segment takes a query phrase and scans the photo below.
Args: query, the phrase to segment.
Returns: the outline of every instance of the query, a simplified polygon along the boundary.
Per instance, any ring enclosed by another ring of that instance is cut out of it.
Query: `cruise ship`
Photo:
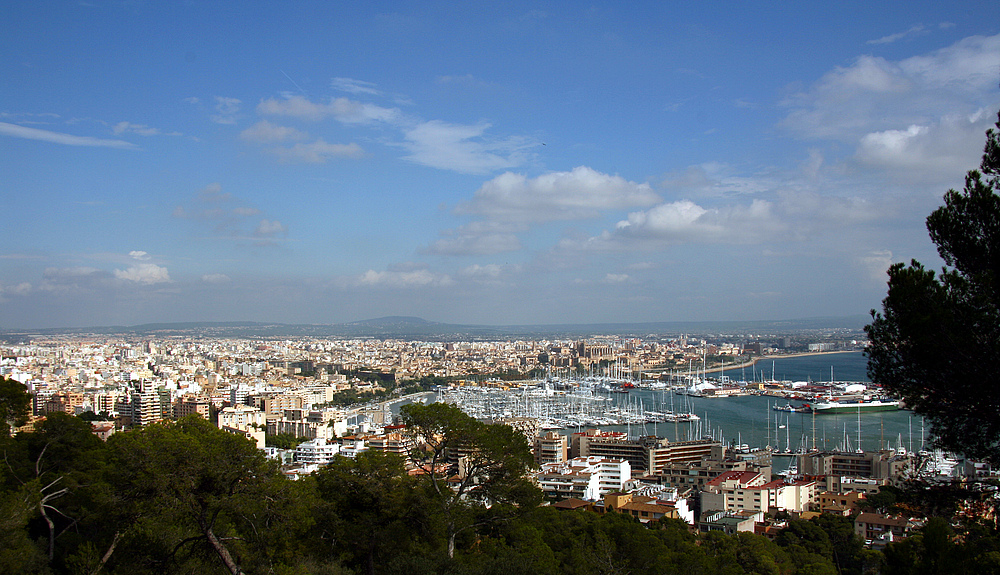
[[[854,413],[860,411],[864,412],[879,411],[894,411],[900,408],[900,401],[884,398],[874,398],[870,399],[863,399],[820,401],[808,404],[814,413]]]

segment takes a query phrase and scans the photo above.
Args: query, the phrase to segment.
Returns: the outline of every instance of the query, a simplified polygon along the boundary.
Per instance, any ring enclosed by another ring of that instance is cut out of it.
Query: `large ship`
[[[873,398],[869,399],[851,399],[823,401],[818,401],[808,405],[814,413],[855,413],[859,411],[865,412],[880,411],[890,411],[899,410],[900,401],[886,398]]]

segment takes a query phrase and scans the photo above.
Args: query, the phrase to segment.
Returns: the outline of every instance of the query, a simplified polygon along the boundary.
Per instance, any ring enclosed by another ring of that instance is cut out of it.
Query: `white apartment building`
[[[131,415],[132,423],[137,426],[142,426],[157,422],[163,418],[162,414],[159,394],[154,391],[137,392],[131,393]]]
[[[328,464],[339,454],[340,446],[338,443],[329,443],[325,438],[317,438],[300,444],[296,448],[294,458],[296,462],[321,466]]]
[[[810,509],[810,504],[816,501],[818,497],[817,482],[803,480],[787,483],[781,480],[767,481],[764,475],[756,471],[745,471],[733,470],[724,473],[709,482],[704,486],[701,496],[702,511],[767,511],[772,508],[795,511],[806,511]]]
[[[628,461],[623,459],[613,459],[591,456],[574,458],[567,461],[543,464],[536,477],[542,490],[550,497],[560,499],[573,497],[588,500],[597,500],[607,493],[622,490],[631,476],[631,467]]]
[[[237,405],[223,408],[219,413],[218,422],[218,427],[230,427],[236,429],[247,430],[252,427],[262,429],[266,426],[266,414],[253,407],[244,405]]]

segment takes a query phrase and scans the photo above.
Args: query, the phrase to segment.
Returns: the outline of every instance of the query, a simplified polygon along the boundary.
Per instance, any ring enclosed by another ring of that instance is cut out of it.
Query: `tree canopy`
[[[286,480],[245,437],[229,434],[193,417],[117,433],[106,444],[96,438],[82,419],[66,414],[51,413],[35,432],[0,437],[0,574],[146,574],[235,573],[295,575],[403,574],[407,573],[536,575],[775,573],[848,574],[887,573],[996,572],[1000,563],[1000,534],[993,523],[930,522],[913,538],[891,544],[884,552],[865,549],[849,518],[826,515],[806,521],[794,520],[772,541],[755,534],[694,533],[683,521],[669,519],[643,524],[625,513],[560,510],[537,504],[537,491],[514,479],[524,462],[523,437],[508,427],[481,423],[447,405],[407,408],[415,428],[432,438],[428,462],[439,448],[438,493],[434,487],[435,474],[410,475],[402,458],[371,451],[341,459],[298,481]],[[503,445],[510,454],[503,470],[484,463],[479,474],[466,456],[473,451],[498,456]],[[457,498],[462,481],[449,448],[459,451],[465,477],[477,476]]]
[[[456,538],[460,533],[508,515],[510,511],[518,508],[536,506],[541,500],[540,491],[527,481],[526,472],[533,463],[533,458],[525,436],[507,425],[483,423],[462,412],[457,406],[441,403],[426,405],[416,403],[403,406],[400,414],[410,436],[428,447],[425,455],[421,458],[433,495],[442,513],[448,540],[448,557],[454,556]],[[457,463],[457,467],[449,464],[448,458]]]
[[[0,433],[8,434],[11,428],[23,425],[27,422],[31,404],[31,396],[28,392],[26,386],[18,381],[0,376]]]
[[[944,197],[944,204],[928,216],[926,226],[946,267],[938,274],[914,260],[908,266],[898,263],[889,268],[888,292],[881,313],[872,310],[873,321],[865,328],[871,342],[867,350],[869,378],[903,400],[907,406],[927,418],[939,447],[1000,465],[1000,395],[996,394],[1000,362],[1000,164],[1000,113],[995,129],[989,129],[980,169],[968,171],[963,190],[949,190]]]

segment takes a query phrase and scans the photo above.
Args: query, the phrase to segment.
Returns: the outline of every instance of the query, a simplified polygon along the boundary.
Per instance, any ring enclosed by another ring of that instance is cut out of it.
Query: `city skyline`
[[[507,325],[770,320],[863,314],[880,304],[890,263],[917,259],[933,268],[941,267],[923,220],[981,159],[984,136],[1000,109],[1000,6],[986,1],[843,7],[826,4],[698,6],[676,3],[594,4],[512,2],[489,6],[300,3],[292,4],[93,2],[9,5],[7,33],[1,36],[0,169],[6,219],[0,249],[0,329],[142,324],[155,322],[238,321],[332,324],[389,316],[414,316],[454,324]]]

